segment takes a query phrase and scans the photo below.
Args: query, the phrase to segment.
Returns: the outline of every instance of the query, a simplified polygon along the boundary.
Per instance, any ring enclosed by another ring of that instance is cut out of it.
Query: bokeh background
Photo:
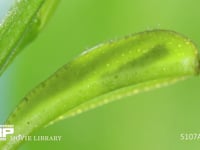
[[[194,0],[113,0],[62,0],[51,20],[38,38],[21,53],[18,56],[0,79],[0,125],[26,93],[64,64],[79,54],[84,50],[104,41],[121,37],[128,34],[150,29],[171,29],[190,37],[198,46],[200,42],[200,8],[200,0]],[[36,132],[35,135],[62,135],[64,139],[60,142],[26,142],[19,150],[33,150],[37,149],[60,150],[161,150],[197,150],[200,146],[200,141],[180,141],[180,133],[200,133],[200,122],[199,118],[200,112],[200,77],[195,77],[171,86],[138,95],[127,97],[115,102],[58,123],[54,125]],[[0,0],[0,18],[3,18],[3,14],[10,0]]]

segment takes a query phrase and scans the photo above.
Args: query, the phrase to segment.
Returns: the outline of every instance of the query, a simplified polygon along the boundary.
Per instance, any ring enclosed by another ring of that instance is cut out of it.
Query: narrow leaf
[[[199,73],[199,54],[194,44],[188,39],[172,31],[158,30],[153,30],[132,35],[122,39],[102,44],[99,45],[85,52],[75,59],[65,65],[45,81],[39,85],[29,93],[25,97],[8,119],[4,124],[11,124],[15,125],[15,131],[14,135],[28,135],[42,127],[52,124],[56,121],[61,120],[67,117],[73,116],[87,110],[123,97],[163,86],[181,80]],[[0,149],[11,149],[17,147],[21,141],[16,141],[8,140],[5,142],[0,144]]]
[[[15,2],[13,6],[10,10],[6,18],[0,26],[0,76],[6,68],[12,61],[15,56],[28,44],[33,40],[44,26],[59,0],[19,0]]]

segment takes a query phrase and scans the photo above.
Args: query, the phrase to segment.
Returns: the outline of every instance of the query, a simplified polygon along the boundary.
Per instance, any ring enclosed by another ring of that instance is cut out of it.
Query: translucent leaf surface
[[[101,44],[85,52],[70,62],[65,65],[45,81],[29,92],[4,124],[15,124],[15,131],[14,135],[29,135],[34,131],[67,117],[73,116],[87,110],[123,97],[163,86],[190,77],[199,73],[199,54],[194,44],[187,38],[179,34],[172,31],[158,30],[152,30],[128,36],[122,39]],[[11,149],[17,147],[22,141],[16,141],[8,140],[5,142],[0,144],[0,149]]]

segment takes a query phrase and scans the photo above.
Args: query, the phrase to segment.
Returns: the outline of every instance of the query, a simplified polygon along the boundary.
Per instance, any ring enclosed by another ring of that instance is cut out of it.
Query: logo
[[[8,135],[14,134],[14,125],[0,125],[0,141],[6,141],[7,134]]]
[[[20,135],[22,134],[17,135],[13,135],[14,133],[14,125],[0,125],[0,142],[3,141],[4,141],[8,140],[9,137],[9,140],[13,141],[18,141],[16,142],[23,141],[34,141],[38,142],[36,141],[51,142],[60,142],[62,140],[62,136],[36,136]]]

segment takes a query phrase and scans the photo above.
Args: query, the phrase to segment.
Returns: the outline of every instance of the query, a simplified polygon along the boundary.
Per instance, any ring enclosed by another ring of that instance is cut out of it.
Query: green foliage
[[[12,60],[19,52],[22,49],[29,43],[34,39],[44,26],[59,0],[28,0],[30,1],[24,0],[19,0],[21,1],[16,1],[14,7],[10,10],[6,19],[0,27],[0,75],[3,73],[6,68],[11,62]]]
[[[81,55],[64,66],[56,72],[48,79],[39,85],[28,94],[26,96],[7,120],[6,124],[15,124],[15,135],[28,135],[40,128],[47,125],[52,124],[56,121],[61,120],[67,117],[73,116],[87,110],[107,103],[120,97],[138,93],[139,92],[162,86],[190,76],[198,74],[199,70],[199,57],[197,49],[190,40],[172,31],[158,30],[154,30],[136,34],[123,39],[101,44],[85,52]],[[16,146],[22,141],[6,141],[5,146],[8,149]]]
[[[15,135],[29,135],[33,132],[45,126],[52,124],[57,121],[83,112],[87,110],[107,103],[125,96],[134,94],[173,83],[199,73],[199,55],[196,46],[188,39],[174,32],[165,30],[152,30],[125,37],[122,39],[101,44],[85,52],[81,55],[64,66],[30,92],[29,92],[4,124],[15,124]],[[39,0],[27,2],[22,0],[13,7],[10,14],[0,29],[0,72],[3,72],[7,65],[12,62],[13,57],[25,46],[32,41],[44,25],[53,7],[56,2]],[[14,141],[8,140],[0,144],[0,149],[14,149],[20,145],[21,141]]]

